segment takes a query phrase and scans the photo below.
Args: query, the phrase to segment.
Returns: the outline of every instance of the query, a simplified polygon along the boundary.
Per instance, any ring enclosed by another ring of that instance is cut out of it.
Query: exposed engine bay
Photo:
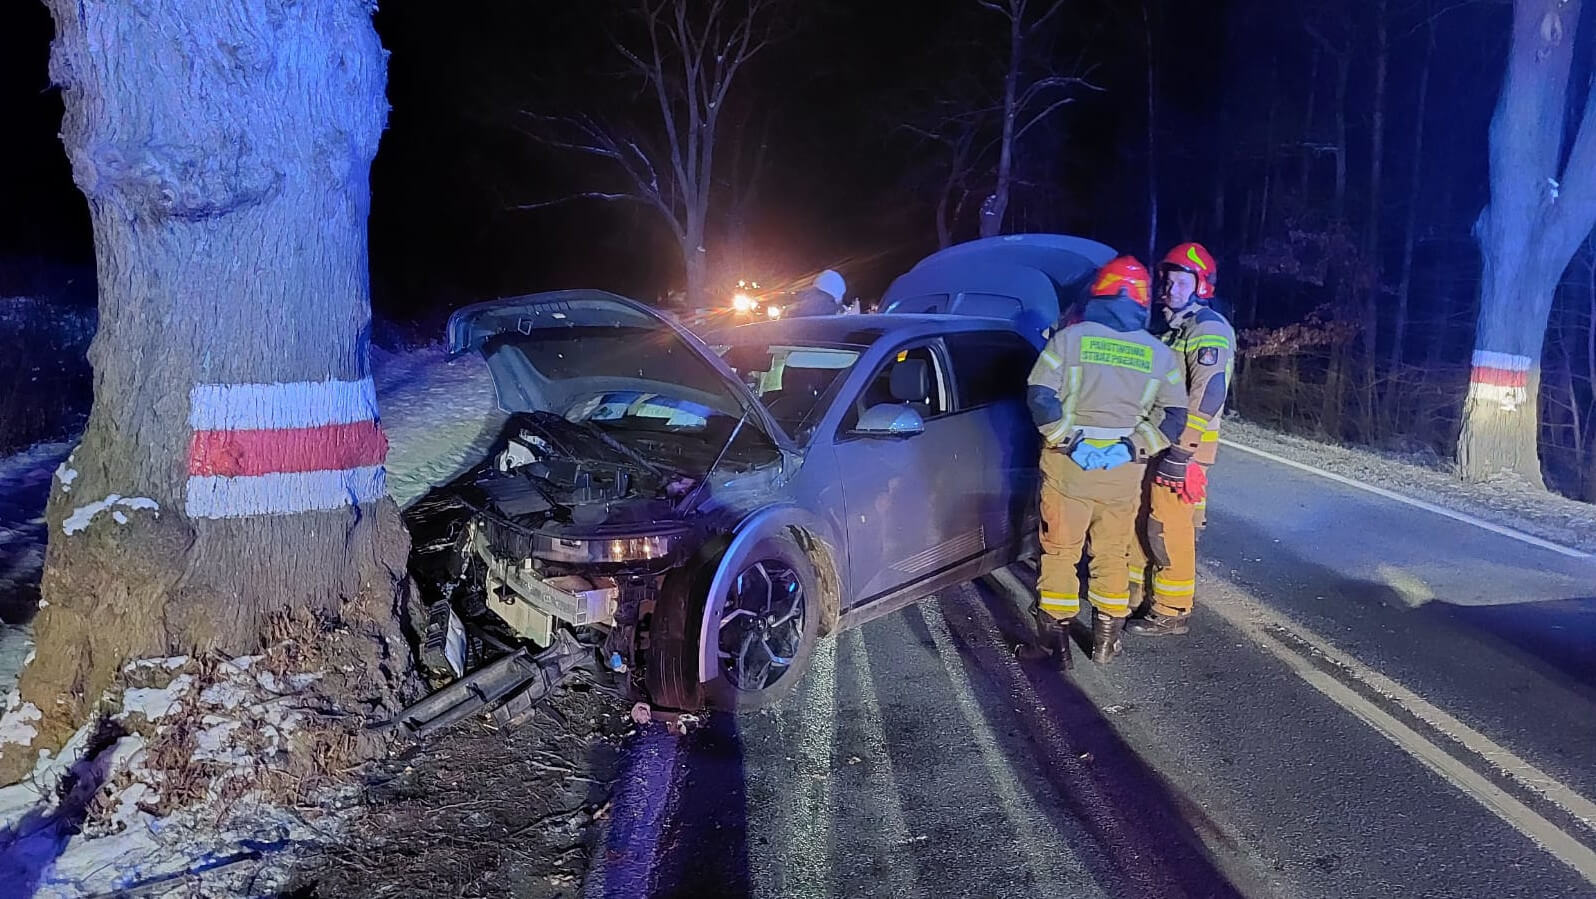
[[[710,491],[704,472],[714,471],[723,484],[749,480],[769,485],[780,471],[780,453],[734,419],[688,433],[661,427],[612,428],[542,412],[513,414],[489,458],[448,487],[437,490],[406,513],[416,543],[411,564],[429,609],[422,650],[423,665],[436,680],[446,680],[521,650],[537,652],[573,639],[589,649],[589,660],[616,678],[620,694],[629,701],[683,711],[695,710],[693,689],[662,687],[658,672],[649,673],[650,627],[661,594],[673,590],[684,603],[693,577],[680,571],[702,565],[705,544],[735,521],[735,511]]]

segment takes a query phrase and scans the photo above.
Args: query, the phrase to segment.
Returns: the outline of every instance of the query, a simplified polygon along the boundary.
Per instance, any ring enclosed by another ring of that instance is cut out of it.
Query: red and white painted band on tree
[[[388,446],[378,420],[374,383],[367,380],[248,384],[199,384],[191,392],[190,425],[193,431],[189,449],[186,510],[188,517],[212,519],[291,514],[374,502],[386,494],[384,463]]]
[[[1530,368],[1532,361],[1530,357],[1483,350],[1476,350],[1473,356],[1473,367],[1470,380],[1469,398],[1498,404],[1508,412],[1526,402]]]

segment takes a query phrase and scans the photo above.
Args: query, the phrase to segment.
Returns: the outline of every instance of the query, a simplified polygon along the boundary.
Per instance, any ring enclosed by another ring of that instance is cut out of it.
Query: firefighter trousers
[[[1132,544],[1145,466],[1129,462],[1110,470],[1086,471],[1062,452],[1047,449],[1042,452],[1041,529],[1042,556],[1038,584],[1041,610],[1056,619],[1067,620],[1079,613],[1081,584],[1077,570],[1088,538],[1092,548],[1087,598],[1091,605],[1108,616],[1125,618],[1129,613],[1128,556]]]
[[[1129,582],[1150,598],[1153,612],[1167,616],[1180,616],[1191,613],[1194,603],[1196,576],[1196,536],[1205,523],[1207,498],[1194,505],[1185,504],[1172,489],[1153,484],[1150,469],[1143,490],[1143,500],[1137,522],[1137,534],[1130,551]]]

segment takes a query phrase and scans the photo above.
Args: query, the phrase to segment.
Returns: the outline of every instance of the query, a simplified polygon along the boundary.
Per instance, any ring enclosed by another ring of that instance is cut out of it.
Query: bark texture
[[[1482,354],[1517,357],[1529,365],[1526,392],[1507,403],[1481,396],[1477,385],[1472,385],[1458,448],[1460,471],[1466,479],[1479,480],[1510,469],[1537,484],[1543,484],[1538,456],[1539,369],[1548,320],[1556,288],[1574,253],[1596,223],[1596,91],[1587,94],[1583,111],[1571,116],[1568,99],[1575,52],[1591,53],[1590,41],[1579,45],[1575,39],[1582,12],[1582,0],[1515,0],[1511,40],[1503,86],[1490,129],[1490,198],[1476,228],[1484,269],[1476,347],[1476,375]],[[1566,139],[1571,127],[1577,127],[1571,142]]]
[[[88,718],[127,660],[144,657],[255,652],[286,620],[314,626],[329,665],[323,688],[347,710],[372,713],[391,706],[410,657],[399,623],[408,539],[390,499],[307,513],[224,519],[186,518],[191,392],[196,385],[352,381],[367,377],[370,320],[366,230],[369,168],[386,119],[385,59],[364,0],[249,0],[220,4],[195,0],[48,0],[57,28],[50,69],[66,100],[62,139],[92,214],[101,322],[90,351],[96,398],[83,440],[53,487],[36,660],[21,673],[20,699],[40,711],[31,740],[0,746],[0,781],[14,782],[31,768],[41,748],[55,749]],[[115,496],[154,500],[111,507],[83,524],[83,506]]]

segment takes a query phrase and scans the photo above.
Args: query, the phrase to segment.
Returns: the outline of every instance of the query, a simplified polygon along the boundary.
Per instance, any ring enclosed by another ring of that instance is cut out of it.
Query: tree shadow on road
[[[970,670],[989,680],[991,688],[1001,695],[1031,698],[1030,706],[1016,710],[1050,783],[1098,844],[1113,870],[1105,882],[1124,884],[1130,896],[1146,897],[1239,897],[1244,895],[1213,860],[1200,834],[1219,839],[1220,829],[1210,823],[1205,812],[1143,761],[1123,739],[1090,697],[1049,665],[1020,664],[1013,656],[1014,645],[1033,639],[1031,622],[1007,597],[984,591],[945,594],[941,601],[960,649],[977,660]],[[980,628],[988,612],[991,630]]]

